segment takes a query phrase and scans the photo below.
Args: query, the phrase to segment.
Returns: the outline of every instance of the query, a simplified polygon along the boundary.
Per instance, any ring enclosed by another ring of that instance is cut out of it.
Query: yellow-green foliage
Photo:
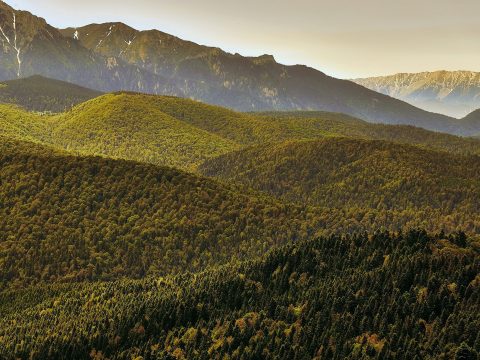
[[[464,138],[448,134],[431,131],[417,127],[405,125],[390,125],[369,123],[344,114],[323,112],[277,112],[275,113],[260,113],[256,116],[262,116],[270,120],[271,123],[280,123],[284,128],[288,130],[288,135],[281,138],[271,138],[270,141],[275,141],[291,139],[312,139],[317,138],[322,135],[329,136],[343,136],[357,138],[376,140],[383,140],[420,146],[430,149],[441,150],[445,150],[451,152],[465,154],[480,154],[480,142],[475,139]]]
[[[325,137],[345,136],[367,139],[379,139],[411,144],[458,153],[480,153],[480,140],[466,139],[407,126],[394,126],[370,124],[342,114],[326,113],[296,113],[252,114],[238,113],[219,107],[203,104],[189,99],[127,93],[117,93],[104,95],[77,106],[71,110],[55,116],[41,116],[26,112],[17,107],[0,105],[0,134],[30,141],[38,142],[85,155],[99,155],[162,165],[168,165],[191,171],[205,160],[250,145],[289,140],[319,139]]]
[[[118,158],[129,159],[156,164],[188,169],[209,157],[225,153],[239,147],[234,143],[177,119],[163,112],[161,107],[156,104],[156,97],[139,95],[117,94],[109,94],[80,105],[76,107],[71,111],[56,117],[52,137],[54,144],[66,149],[77,151],[83,154],[92,154]]]
[[[465,212],[478,205],[467,203],[473,199],[458,192],[460,210],[449,213],[435,207],[433,199],[426,197],[424,207],[401,207],[409,198],[396,197],[386,192],[392,203],[400,202],[389,209],[371,207],[370,202],[336,207],[334,203],[327,207],[312,207],[287,203],[250,190],[228,185],[174,169],[129,161],[92,157],[73,156],[39,145],[0,137],[0,227],[2,236],[0,258],[0,287],[18,287],[37,282],[79,281],[84,280],[111,280],[121,277],[138,277],[175,272],[182,270],[201,270],[206,266],[225,262],[232,258],[248,258],[262,254],[273,246],[322,234],[363,231],[383,228],[393,230],[422,227],[435,232],[444,229],[448,231],[461,230],[478,233],[479,215]],[[373,201],[377,195],[367,191],[363,196]],[[251,282],[252,291],[261,292],[258,283]],[[332,199],[343,195],[341,191],[330,195]]]
[[[208,179],[174,169],[129,161],[67,155],[35,144],[0,137],[0,287],[20,286],[34,282],[71,281],[133,277],[184,270],[199,270],[210,264],[222,263],[232,258],[264,253],[267,248],[300,237],[301,225],[305,218],[304,209],[263,197],[243,193]]]
[[[14,105],[0,104],[0,134],[7,137],[39,142],[40,141],[45,140],[49,141],[50,139],[48,135],[50,131],[46,117],[27,112]]]

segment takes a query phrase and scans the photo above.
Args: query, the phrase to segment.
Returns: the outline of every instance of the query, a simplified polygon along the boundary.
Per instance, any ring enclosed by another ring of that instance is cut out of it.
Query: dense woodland
[[[477,359],[480,348],[479,254],[480,246],[480,141],[403,126],[373,125],[342,114],[320,113],[283,113],[243,114],[185,99],[120,93],[103,95],[57,115],[27,112],[14,105],[0,105],[0,359],[361,359]]]
[[[7,81],[0,83],[0,103],[15,104],[29,111],[40,112],[59,113],[70,109],[74,106],[101,95],[101,92],[85,88],[69,83],[57,80],[50,79],[40,76],[32,76],[27,78]]]
[[[59,154],[39,146],[2,139],[0,146],[0,225],[2,231],[2,250],[0,254],[0,286],[16,286],[43,281],[72,281],[106,279],[125,276],[134,277],[188,269],[197,270],[208,264],[225,262],[233,256],[260,255],[271,247],[300,237],[300,231],[306,237],[304,209],[259,196],[250,196],[210,180],[171,169],[118,160],[76,157]]]
[[[192,172],[206,160],[252,145],[278,142],[344,136],[371,140],[375,139],[415,145],[458,154],[480,154],[480,140],[463,138],[429,131],[409,126],[394,126],[371,124],[342,114],[322,113],[298,113],[295,117],[291,113],[259,114],[239,113],[187,99],[126,93],[104,95],[81,104],[66,112],[53,116],[33,114],[8,105],[0,105],[0,134],[19,139],[37,142],[70,151],[74,154],[104,156],[174,167]]]
[[[381,229],[398,230],[405,228],[421,227],[434,231],[445,230],[449,232],[465,229],[469,234],[478,234],[480,221],[472,192],[453,192],[458,200],[458,208],[449,212],[442,208],[435,208],[435,201],[421,209],[414,207],[391,209],[369,206],[376,196],[375,192],[368,193],[373,199],[365,204],[338,208],[332,207],[318,207],[290,204],[244,188],[220,183],[173,169],[126,161],[89,157],[76,157],[41,146],[2,138],[0,146],[0,223],[3,239],[0,265],[1,287],[20,287],[27,284],[53,281],[110,280],[124,276],[137,278],[147,275],[157,275],[182,270],[201,270],[208,265],[224,263],[233,258],[244,259],[259,256],[272,246],[324,234]]]
[[[220,178],[230,182],[234,181],[291,201],[335,208],[348,207],[359,207],[386,210],[390,209],[397,210],[419,209],[429,207],[442,210],[445,214],[458,213],[470,217],[480,212],[480,203],[476,200],[480,190],[480,155],[461,156],[443,152],[427,150],[408,145],[394,144],[382,141],[370,141],[346,138],[328,138],[323,140],[266,144],[252,147],[231,153],[208,161],[201,165],[199,169],[203,174]]]
[[[480,276],[479,244],[471,243],[463,234],[430,236],[417,231],[395,237],[384,233],[323,238],[293,244],[271,251],[264,259],[210,269],[198,274],[187,274],[134,281],[69,285],[55,285],[0,295],[4,317],[0,321],[0,351],[8,357],[39,359],[51,358],[66,359],[374,359],[476,359],[480,348]]]

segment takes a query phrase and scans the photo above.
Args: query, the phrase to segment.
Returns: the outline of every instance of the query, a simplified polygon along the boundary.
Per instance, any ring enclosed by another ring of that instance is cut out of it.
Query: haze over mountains
[[[0,59],[0,80],[8,80],[36,74],[67,81],[101,91],[129,90],[150,93],[182,96],[243,111],[280,110],[319,110],[345,113],[368,121],[392,124],[407,124],[462,135],[471,135],[480,132],[480,125],[465,124],[443,115],[428,113],[403,102],[369,90],[349,81],[332,78],[317,70],[300,65],[290,66],[278,64],[272,56],[266,55],[255,58],[243,57],[238,54],[229,54],[220,49],[203,46],[154,30],[148,31],[138,31],[121,23],[95,24],[76,29],[58,30],[28,12],[17,11],[4,3],[0,3],[1,44],[4,56]]]
[[[480,73],[469,71],[438,71],[434,72],[410,73],[401,73],[389,76],[354,79],[355,82],[370,89],[393,97],[407,102],[417,107],[433,112],[440,113],[457,118],[462,118],[476,109],[480,108]]]
[[[0,3],[0,359],[82,359],[89,360],[204,359],[244,360],[311,359],[319,360],[432,359],[478,360],[480,340],[480,109],[461,119],[431,113],[348,81],[335,79],[306,66],[283,66],[268,55],[251,59],[185,41],[155,30],[139,32],[121,23],[90,25],[82,28],[57,30],[38,18]]]
[[[29,111],[58,113],[67,110],[76,105],[101,95],[103,93],[62,81],[47,78],[36,75],[31,77],[1,82],[0,83],[0,102],[10,104],[15,104]]]

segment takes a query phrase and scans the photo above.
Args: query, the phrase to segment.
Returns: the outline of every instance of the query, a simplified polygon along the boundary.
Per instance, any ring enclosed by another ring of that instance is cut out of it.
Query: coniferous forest
[[[226,360],[290,359],[295,360],[480,360],[480,126],[475,111],[462,120],[431,113],[349,81],[336,79],[308,67],[280,65],[272,56],[245,57],[189,42],[155,30],[139,31],[120,23],[94,24],[79,28],[57,29],[28,12],[19,12],[0,0],[0,360],[84,359],[89,360],[211,359]],[[426,81],[420,84],[423,93],[444,92],[437,83],[428,90]],[[472,94],[451,89],[452,97]]]
[[[6,291],[1,296],[4,317],[0,323],[0,349],[7,357],[16,358],[147,359],[213,359],[378,359],[476,359],[480,339],[479,332],[480,288],[478,248],[461,233],[448,236],[441,234],[430,236],[422,231],[412,231],[404,234],[393,235],[385,233],[324,237],[290,244],[268,252],[261,260],[251,260],[208,269],[203,272],[110,282],[48,285],[16,292]]]

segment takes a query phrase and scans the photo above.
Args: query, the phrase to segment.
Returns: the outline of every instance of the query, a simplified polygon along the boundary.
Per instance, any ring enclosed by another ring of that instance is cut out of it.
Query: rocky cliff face
[[[247,57],[225,52],[220,49],[199,45],[156,30],[139,31],[120,23],[95,24],[76,29],[72,28],[59,30],[49,25],[43,20],[27,12],[17,11],[0,1],[1,50],[0,69],[0,81],[37,74],[74,83],[101,91],[112,91],[123,90],[182,96],[242,111],[287,110],[317,110],[346,113],[372,122],[413,125],[433,130],[465,135],[471,134],[454,119],[420,110],[406,103],[368,89],[349,81],[332,78],[319,71],[302,65],[288,66],[277,63],[273,56]]]
[[[402,100],[429,111],[441,113],[458,118],[462,118],[474,110],[480,107],[480,73],[468,71],[437,71],[439,72],[405,73],[390,76],[359,79],[353,80],[361,85],[373,90]]]
[[[7,80],[39,74],[49,77],[71,82],[99,90],[109,91],[126,88],[137,91],[147,91],[152,87],[162,87],[162,91],[166,93],[178,93],[172,85],[166,80],[130,65],[118,58],[102,56],[84,47],[81,43],[65,36],[57,29],[47,24],[45,20],[24,11],[18,11],[0,1],[0,66],[0,80]]]

